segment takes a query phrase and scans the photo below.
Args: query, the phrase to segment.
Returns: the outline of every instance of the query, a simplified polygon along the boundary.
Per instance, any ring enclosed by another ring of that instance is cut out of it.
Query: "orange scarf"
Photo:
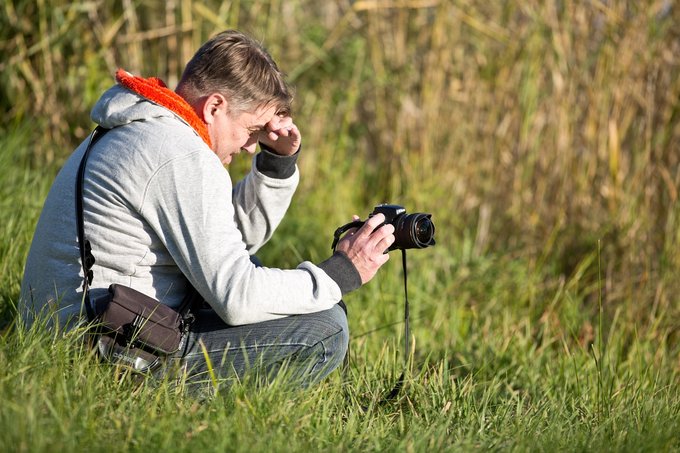
[[[167,88],[166,84],[160,79],[155,77],[145,78],[134,76],[120,68],[116,73],[116,79],[118,83],[153,102],[175,113],[189,124],[198,134],[209,147],[211,147],[211,142],[206,125],[198,116],[194,110],[183,98],[173,91]]]

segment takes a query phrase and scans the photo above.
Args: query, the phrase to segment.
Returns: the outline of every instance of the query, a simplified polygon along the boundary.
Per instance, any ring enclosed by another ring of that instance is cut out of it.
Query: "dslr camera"
[[[424,248],[435,245],[434,235],[435,233],[435,226],[431,219],[431,214],[421,213],[416,213],[408,214],[403,206],[390,204],[380,204],[375,207],[369,217],[382,213],[385,217],[385,222],[382,224],[392,224],[395,229],[394,235],[395,241],[387,251],[402,249]],[[341,235],[349,229],[361,227],[365,222],[363,221],[353,221],[337,229],[334,235],[334,239],[332,249],[334,249]]]

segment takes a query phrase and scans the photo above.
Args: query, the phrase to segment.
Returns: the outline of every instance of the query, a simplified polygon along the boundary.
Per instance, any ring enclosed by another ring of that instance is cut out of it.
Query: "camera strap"
[[[408,291],[407,276],[407,271],[406,250],[402,248],[402,262],[404,281],[404,365],[405,369],[408,369],[410,346],[409,311]]]
[[[89,141],[78,168],[76,184],[76,214],[78,241],[82,268],[83,270],[83,300],[89,320],[91,321],[96,317],[89,296],[89,286],[92,284],[93,274],[92,268],[95,263],[95,259],[93,255],[90,242],[85,238],[83,212],[83,196],[84,176],[87,159],[93,146],[109,130],[98,125],[90,136]]]
[[[403,370],[392,390],[383,398],[383,402],[389,401],[395,399],[398,395],[403,387],[406,374],[409,368],[410,344],[410,333],[409,320],[410,316],[409,311],[407,275],[407,269],[406,250],[401,248],[402,256],[403,277],[404,285],[404,334],[403,357]]]
[[[347,231],[352,228],[358,228],[362,226],[365,222],[357,220],[346,224],[340,227],[335,230],[334,235],[333,241],[331,247],[334,252],[338,243],[342,235]]]
[[[381,399],[380,404],[392,400],[397,397],[404,385],[404,381],[409,367],[410,345],[410,333],[409,318],[410,320],[408,293],[408,285],[407,280],[408,274],[406,254],[406,250],[401,248],[402,256],[403,277],[404,285],[404,334],[403,357],[403,370],[392,390],[388,392],[386,396]],[[357,228],[362,226],[364,222],[360,221],[354,221],[338,228],[334,233],[334,239],[331,247],[334,252],[337,244],[344,233],[352,228]],[[343,369],[347,370],[349,366],[349,362],[350,354],[348,345],[348,351],[344,361]],[[343,310],[347,311],[343,303]]]

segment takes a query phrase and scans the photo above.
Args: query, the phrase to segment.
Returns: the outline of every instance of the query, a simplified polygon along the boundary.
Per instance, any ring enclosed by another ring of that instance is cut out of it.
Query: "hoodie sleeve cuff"
[[[290,156],[284,156],[276,154],[271,148],[262,143],[260,143],[261,152],[256,155],[256,166],[258,171],[268,177],[279,179],[286,179],[292,176],[295,172],[297,161],[301,148],[294,154]]]
[[[339,286],[343,295],[344,295],[360,287],[361,285],[361,276],[354,265],[347,256],[347,255],[341,252],[335,252],[332,256],[318,265],[318,267],[328,274]]]

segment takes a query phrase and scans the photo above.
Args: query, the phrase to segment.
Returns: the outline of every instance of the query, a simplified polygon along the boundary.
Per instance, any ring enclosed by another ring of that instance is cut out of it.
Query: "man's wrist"
[[[292,176],[295,172],[296,165],[301,146],[298,149],[294,154],[288,156],[278,154],[270,147],[261,142],[259,144],[262,151],[256,155],[256,166],[259,171],[266,176],[278,179],[286,179]]]
[[[275,148],[268,145],[260,141],[261,142],[258,142],[261,149],[271,153],[275,155],[284,157],[291,156],[298,154],[301,148],[301,146],[298,147],[298,149],[290,154],[284,154],[276,150]]]
[[[318,265],[325,272],[337,283],[340,288],[342,294],[344,295],[360,287],[362,283],[360,274],[347,255],[337,250],[332,256]]]

